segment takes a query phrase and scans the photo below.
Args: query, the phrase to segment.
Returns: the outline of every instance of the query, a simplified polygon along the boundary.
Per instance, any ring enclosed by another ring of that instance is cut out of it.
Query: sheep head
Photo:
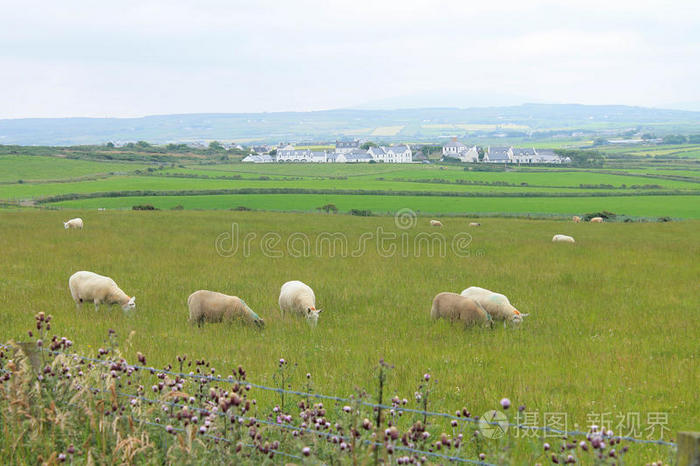
[[[319,315],[322,311],[322,309],[316,309],[313,307],[307,307],[306,310],[306,317],[307,321],[310,325],[315,326],[317,325]]]
[[[134,296],[130,298],[126,304],[122,305],[122,309],[125,311],[129,311],[134,309],[135,307],[135,296]]]

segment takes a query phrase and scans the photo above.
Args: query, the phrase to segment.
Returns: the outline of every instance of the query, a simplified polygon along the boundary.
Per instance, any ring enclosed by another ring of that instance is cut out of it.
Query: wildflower
[[[479,456],[480,460],[483,460],[481,461],[485,460],[486,456],[485,453],[480,453]]]
[[[60,462],[64,462],[66,459],[66,455],[64,453],[60,453],[58,456],[58,461]]]
[[[351,407],[346,405],[346,406],[343,407],[343,411],[346,413],[350,413],[351,409]]]
[[[166,428],[166,432],[170,433],[171,435],[174,431],[174,427],[173,429],[172,425],[167,425]]]
[[[308,447],[303,447],[302,450],[302,454],[307,457],[310,456],[311,452],[311,449]]]
[[[456,420],[452,420],[451,422],[451,426],[453,427],[457,427],[458,423]]]
[[[425,381],[429,381],[431,377],[429,373],[425,373],[423,377]]]
[[[503,409],[508,409],[511,405],[511,403],[509,399],[507,398],[503,398],[500,402],[501,405]]]
[[[543,446],[544,450],[547,451],[551,448],[550,444],[548,443],[544,443]]]

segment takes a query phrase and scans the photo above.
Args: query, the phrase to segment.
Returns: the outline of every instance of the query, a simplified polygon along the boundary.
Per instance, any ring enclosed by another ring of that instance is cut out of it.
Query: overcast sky
[[[457,106],[537,102],[666,106],[688,103],[700,108],[700,1],[561,1],[409,1],[356,0],[344,1],[147,1],[21,1],[0,0],[0,118],[75,116],[133,116],[173,113],[311,110],[398,103],[447,105],[452,97]]]

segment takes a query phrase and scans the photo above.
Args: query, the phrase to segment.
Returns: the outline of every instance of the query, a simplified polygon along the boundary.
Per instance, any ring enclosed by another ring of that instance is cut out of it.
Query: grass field
[[[387,376],[386,394],[409,398],[409,407],[418,407],[412,396],[425,371],[437,382],[428,407],[449,413],[464,406],[477,415],[495,407],[504,396],[533,413],[567,413],[568,429],[587,427],[592,415],[608,413],[614,423],[618,413],[639,413],[645,429],[649,413],[668,413],[666,439],[680,430],[697,430],[700,417],[698,349],[698,279],[700,275],[698,221],[641,224],[577,224],[553,221],[485,219],[480,229],[468,229],[468,219],[447,219],[442,230],[448,250],[444,256],[415,246],[416,234],[429,232],[427,218],[419,218],[416,228],[398,229],[391,217],[362,218],[340,215],[239,212],[100,212],[92,211],[0,211],[3,259],[0,263],[0,326],[3,340],[24,340],[38,310],[54,315],[52,332],[74,339],[77,352],[93,356],[111,328],[123,339],[133,330],[132,346],[123,348],[131,359],[141,350],[156,367],[173,362],[178,354],[205,358],[224,373],[242,363],[253,382],[275,386],[273,376],[280,356],[298,366],[291,379],[292,388],[302,389],[310,371],[315,392],[347,397],[359,386],[376,393],[376,365],[381,357],[396,367]],[[459,291],[472,284],[504,292],[521,311],[531,313],[520,329],[468,329],[428,319],[431,300],[439,291]],[[237,325],[208,325],[200,329],[187,324],[186,298],[195,289],[211,289],[241,296],[268,322],[263,331]],[[67,288],[67,278],[76,270],[93,270],[113,277],[128,294],[136,296],[137,310],[126,316],[118,307],[76,310]],[[315,288],[318,306],[324,309],[316,330],[291,317],[281,318],[276,307],[280,284],[290,279],[301,279]],[[360,236],[377,233],[378,226],[407,240],[396,239],[397,254],[381,254],[372,239],[362,253]],[[342,232],[355,256],[314,249],[323,233]],[[241,236],[254,234],[248,254],[225,243],[218,254],[215,244],[220,234],[230,232],[236,222]],[[668,449],[633,445],[627,464],[638,464],[666,457]],[[293,258],[288,242],[294,233],[309,240],[311,253]],[[80,215],[87,225],[83,231],[63,231],[61,220]],[[467,249],[453,249],[455,235],[467,231],[473,236]],[[573,234],[575,245],[550,243],[553,233]],[[262,239],[266,233],[279,234],[280,242],[265,250]],[[515,445],[512,457],[527,462],[524,456],[528,440]],[[270,394],[254,393],[261,405],[270,406],[278,400]],[[271,258],[270,248],[282,254]]]
[[[403,208],[408,208],[425,213],[450,214],[506,213],[523,215],[538,214],[578,215],[589,212],[607,211],[634,217],[655,217],[668,216],[676,218],[700,218],[700,209],[697,196],[650,196],[558,198],[533,197],[529,198],[469,198],[461,197],[368,195],[304,194],[247,194],[243,195],[153,196],[143,196],[85,199],[59,202],[51,205],[67,208],[95,209],[100,208],[130,208],[134,205],[151,204],[158,208],[167,209],[180,205],[187,209],[231,209],[241,206],[253,209],[280,211],[310,211],[327,204],[335,204],[343,213],[355,209],[368,209],[375,213],[391,213]]]
[[[94,161],[80,160],[43,156],[24,156],[0,155],[0,182],[11,182],[37,180],[50,180],[116,172],[129,172],[148,167],[144,164],[130,163],[98,162]]]

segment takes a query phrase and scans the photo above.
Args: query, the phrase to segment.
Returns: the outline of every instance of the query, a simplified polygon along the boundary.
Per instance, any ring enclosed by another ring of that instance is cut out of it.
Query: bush
[[[581,218],[585,221],[590,221],[591,218],[597,217],[601,217],[606,220],[614,220],[617,216],[617,214],[611,212],[605,211],[601,211],[603,212],[587,213]]]
[[[252,209],[248,207],[244,206],[237,206],[237,207],[230,209],[233,211],[252,211]]]
[[[662,217],[659,217],[657,221],[660,222],[670,222],[673,220],[670,217],[666,216]]]
[[[371,210],[365,210],[355,209],[351,209],[350,212],[351,215],[358,216],[371,216],[372,214]]]
[[[152,205],[148,204],[143,204],[145,205],[136,205],[132,206],[132,210],[150,211],[159,210]]]
[[[172,206],[171,210],[177,210],[175,211],[184,210],[184,207],[182,205],[178,205],[173,207]]]

